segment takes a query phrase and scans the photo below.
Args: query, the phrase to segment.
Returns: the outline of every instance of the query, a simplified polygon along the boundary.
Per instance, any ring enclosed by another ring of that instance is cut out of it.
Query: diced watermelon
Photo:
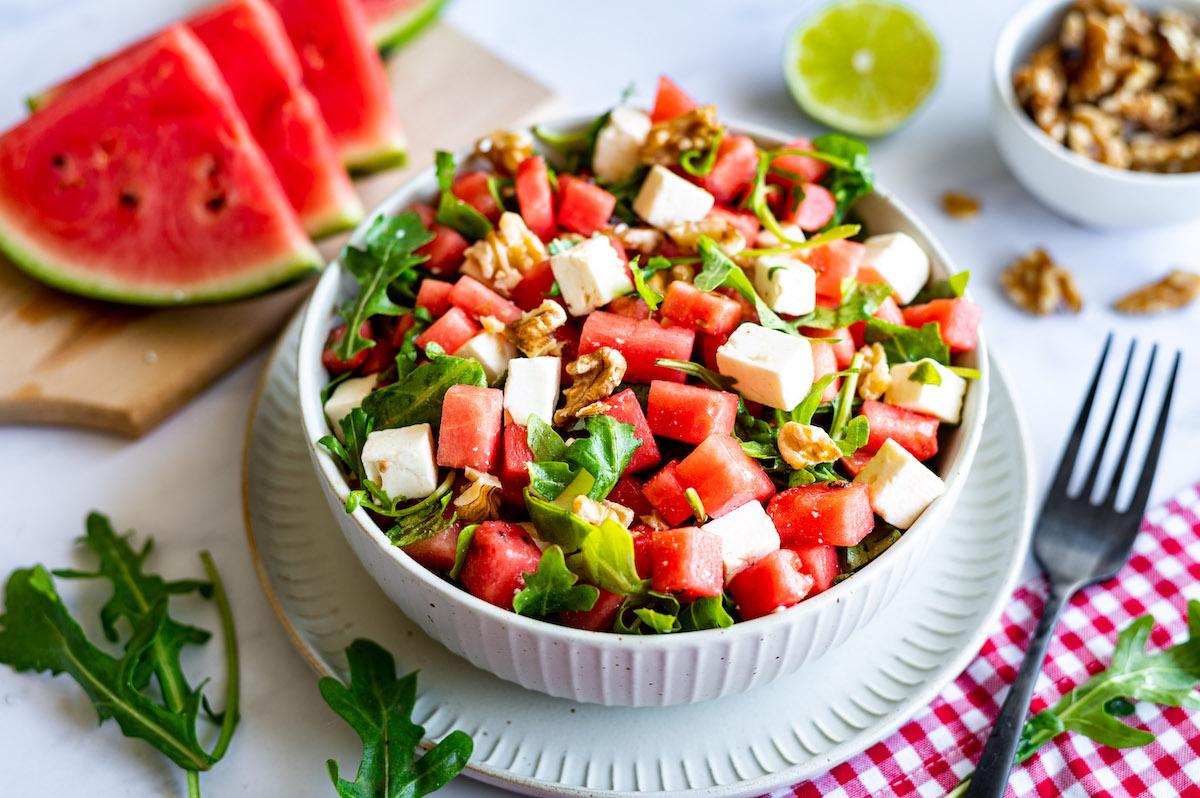
[[[850,456],[840,458],[840,462],[850,476],[855,477],[865,468],[867,464],[873,457],[875,453],[867,450],[864,448],[859,450],[854,454]]]
[[[814,366],[814,383],[827,375],[838,372],[837,361],[833,345],[822,341],[810,341]],[[821,395],[821,401],[832,401],[838,393],[841,383],[841,377],[834,379]]]
[[[963,296],[950,299],[936,299],[925,304],[906,307],[902,311],[905,323],[909,326],[919,328],[930,322],[938,322],[942,338],[952,352],[972,351],[976,345],[979,325],[982,313],[980,307]]]
[[[440,317],[451,307],[450,295],[454,287],[451,283],[434,279],[424,279],[419,287],[415,303],[417,307],[425,308],[435,318]]]
[[[670,525],[678,525],[694,514],[685,494],[686,489],[677,472],[678,461],[672,460],[643,485],[643,495],[664,518]]]
[[[558,616],[558,620],[564,625],[572,628],[600,632],[610,630],[614,625],[618,611],[625,600],[624,596],[598,588],[599,595],[591,610],[562,612]]]
[[[635,568],[640,579],[650,579],[653,572],[653,529],[645,525],[637,525],[630,530],[634,543]]]
[[[865,450],[876,453],[887,439],[892,439],[919,460],[926,460],[938,453],[937,433],[940,421],[935,417],[876,401],[865,401],[860,412],[868,419],[869,435]]]
[[[751,210],[739,210],[721,205],[716,205],[708,212],[706,219],[719,219],[730,222],[741,233],[749,246],[753,246],[762,228],[761,223]]]
[[[557,228],[554,209],[554,199],[549,182],[547,166],[543,157],[539,155],[527,158],[519,165],[515,178],[515,191],[521,215],[529,229],[545,241],[550,240],[555,234]]]
[[[686,381],[686,375],[676,370],[655,365],[658,358],[690,360],[695,334],[693,330],[685,327],[664,328],[653,320],[638,320],[602,311],[595,311],[588,315],[584,323],[579,343],[579,355],[586,354],[606,346],[621,352],[627,361],[626,382],[648,383],[656,379],[679,382]]]
[[[503,392],[499,389],[463,384],[457,384],[450,387],[444,395],[437,452],[438,466],[453,468],[472,468],[489,473],[497,461],[501,442],[503,403]]]
[[[702,442],[680,462],[677,468],[678,476],[684,486],[695,489],[708,515],[717,518],[752,500],[764,500],[775,492],[774,484],[760,466],[742,450],[741,445],[734,437],[713,435]]]
[[[491,176],[488,172],[476,171],[461,174],[455,177],[452,186],[452,194],[470,205],[494,223],[499,219],[502,210],[496,203],[488,184]]]
[[[488,521],[481,524],[475,531],[465,556],[462,569],[459,576],[464,588],[473,595],[498,607],[511,610],[515,596],[525,585],[524,574],[536,572],[542,554],[522,527],[515,524],[498,521]]]
[[[736,302],[721,295],[700,291],[692,284],[683,280],[676,280],[670,283],[660,308],[661,315],[677,324],[717,336],[728,336],[741,322],[741,308]]]
[[[634,512],[635,518],[652,513],[654,509],[642,493],[643,484],[638,479],[632,476],[622,476],[608,495],[607,499],[627,507]]]
[[[456,560],[457,542],[462,524],[455,522],[445,530],[432,537],[399,547],[407,554],[424,567],[437,573],[446,573],[452,570]]]
[[[856,275],[856,280],[862,284],[867,284],[888,283],[883,276],[874,266],[865,263],[860,265]]]
[[[813,586],[808,596],[814,596],[830,588],[841,571],[838,555],[835,547],[827,545],[795,545],[789,547],[796,555],[800,561],[803,571],[813,579]]]
[[[559,193],[558,224],[565,229],[587,236],[591,235],[606,226],[615,208],[616,198],[608,191],[579,178],[564,175],[559,178]]]
[[[794,184],[800,182],[806,182],[815,183],[820,181],[829,169],[830,165],[823,161],[800,155],[782,155],[773,159],[770,164],[773,169],[778,169],[796,176],[792,178],[771,174],[769,180],[783,184]],[[815,151],[812,142],[805,137],[798,137],[782,148],[788,150],[794,150]]]
[[[415,318],[413,313],[409,312],[396,317],[389,334],[391,345],[397,349],[402,346],[407,333],[415,324]]]
[[[665,76],[660,76],[651,117],[652,123],[658,123],[672,119],[696,108],[698,104],[678,87],[675,83]]]
[[[730,436],[733,432],[739,400],[738,394],[679,383],[656,380],[651,383],[648,401],[648,418],[649,428],[654,434],[693,444],[699,444],[712,435]]]
[[[804,572],[801,561],[791,549],[778,549],[735,575],[730,582],[729,591],[743,620],[749,620],[767,615],[779,609],[793,606],[810,594],[814,584],[813,577]]]
[[[758,163],[758,150],[752,139],[747,136],[727,136],[719,143],[716,159],[709,173],[698,181],[712,195],[718,203],[728,203],[744,191],[755,177]]]
[[[501,475],[502,481],[506,486],[512,484],[521,487],[528,485],[530,481],[527,464],[533,461],[534,457],[527,443],[527,427],[515,424],[510,424],[504,427],[502,439],[503,451],[503,461]]]
[[[683,601],[690,601],[702,596],[720,596],[723,592],[723,575],[722,544],[720,536],[695,527],[684,527],[665,530],[654,530],[652,534],[653,565],[652,570],[652,583],[654,591],[676,595]]]
[[[652,312],[648,304],[639,297],[631,296],[620,296],[613,299],[607,306],[608,312],[641,320],[650,318]]]
[[[548,298],[562,304],[561,297],[548,297],[547,294],[552,290],[555,279],[548,259],[528,268],[521,280],[513,289],[511,293],[511,299],[517,306],[526,311],[533,310]]]
[[[449,276],[457,273],[465,252],[470,244],[461,234],[449,227],[435,221],[436,213],[435,209],[427,205],[415,205],[411,209],[419,214],[425,227],[434,235],[434,239],[416,250],[417,254],[426,256],[427,260],[421,265],[437,276]]]
[[[634,433],[642,442],[632,456],[623,474],[635,473],[658,465],[661,461],[660,453],[650,427],[635,394],[631,388],[601,401],[604,407],[601,413],[622,422],[634,425]]]
[[[903,325],[904,319],[901,310],[893,298],[889,295],[880,305],[873,315],[873,317],[892,324]],[[848,328],[856,348],[863,346],[866,322],[855,322]]]
[[[805,183],[800,186],[792,187],[784,201],[784,206],[780,214],[780,221],[795,224],[805,231],[816,231],[828,224],[833,218],[837,205],[836,200],[827,189],[817,183]]]
[[[381,372],[393,365],[399,347],[394,344],[384,325],[390,320],[378,319],[376,323],[382,328],[375,332],[375,344],[366,352],[369,354],[359,370],[360,375],[367,375]]]
[[[865,253],[864,244],[843,239],[831,242],[814,248],[807,253],[804,260],[817,272],[816,283],[816,294],[841,302],[842,280],[855,276]]]
[[[842,482],[811,484],[788,489],[772,497],[767,508],[785,547],[795,544],[822,544],[840,546],[855,546],[874,529],[874,517],[865,483]]]
[[[736,289],[729,287],[720,287],[714,292],[720,294],[737,303],[741,309],[741,321],[744,323],[759,323],[759,317],[754,303],[740,294]]]
[[[431,343],[437,343],[448,354],[453,354],[480,331],[479,327],[462,308],[452,307],[423,333],[414,339],[415,344],[423,349]]]
[[[713,371],[719,371],[718,365],[716,359],[716,350],[727,342],[729,336],[718,336],[701,333],[697,333],[697,341],[701,354],[702,364]]]
[[[454,285],[447,298],[452,305],[462,309],[476,318],[481,319],[487,316],[492,316],[507,324],[520,319],[523,314],[520,307],[500,295],[469,275],[462,275]]]
[[[359,352],[346,361],[339,360],[334,351],[335,346],[341,341],[345,334],[345,324],[340,324],[332,329],[328,335],[322,353],[322,365],[332,375],[341,374],[358,369],[365,362],[369,355],[371,349],[366,349]],[[374,334],[369,321],[364,321],[360,327],[360,337],[367,339],[374,339]]]

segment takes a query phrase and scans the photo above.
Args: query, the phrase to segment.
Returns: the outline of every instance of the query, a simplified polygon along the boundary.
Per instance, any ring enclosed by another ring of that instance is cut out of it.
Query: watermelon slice
[[[0,137],[0,248],[25,270],[48,283],[83,295],[143,304],[176,304],[242,297],[298,278],[321,266],[321,260],[239,110],[211,54],[189,29],[177,24],[113,62],[85,85],[60,93],[52,103]]]
[[[318,102],[341,153],[342,161],[352,172],[361,173],[402,165],[405,160],[406,139],[393,102],[383,65],[373,45],[365,13],[355,0],[271,0],[281,17],[299,57],[306,83]]]
[[[395,50],[412,40],[436,19],[448,0],[358,0],[366,15],[375,45],[381,51],[386,52]]]

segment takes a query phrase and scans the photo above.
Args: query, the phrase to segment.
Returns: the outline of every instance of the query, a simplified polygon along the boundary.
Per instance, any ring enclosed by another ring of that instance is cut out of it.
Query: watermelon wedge
[[[448,0],[358,0],[366,15],[375,45],[381,52],[388,52],[399,48],[414,38],[436,19]]]
[[[343,163],[353,172],[362,173],[402,165],[405,160],[406,139],[393,102],[383,65],[373,45],[365,13],[356,0],[271,0],[282,20],[299,58],[307,86],[316,98],[340,151]]]
[[[0,250],[37,278],[69,291],[111,300],[158,305],[222,300],[252,294],[301,277],[321,266],[321,260],[245,121],[209,51],[187,27],[175,25],[114,61],[85,84],[58,94],[54,101],[0,137]]]

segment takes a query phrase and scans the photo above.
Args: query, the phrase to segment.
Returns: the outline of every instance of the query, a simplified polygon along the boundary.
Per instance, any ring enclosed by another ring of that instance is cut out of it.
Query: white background
[[[1141,233],[1106,234],[1076,227],[1044,210],[1011,179],[998,158],[989,134],[990,50],[997,31],[1020,2],[923,1],[915,2],[942,40],[942,80],[932,100],[905,129],[871,145],[879,180],[920,213],[962,269],[971,269],[974,297],[983,305],[989,341],[1024,411],[1041,496],[1104,335],[1114,329],[1121,344],[1134,335],[1188,351],[1172,429],[1153,496],[1158,501],[1200,479],[1200,378],[1199,307],[1155,318],[1123,318],[1107,309],[1121,293],[1176,266],[1200,271],[1199,225]],[[357,761],[356,738],[319,700],[314,679],[270,612],[248,558],[240,511],[240,457],[251,395],[264,360],[259,354],[146,438],[136,442],[73,430],[0,428],[0,572],[37,562],[67,566],[88,509],[110,513],[118,526],[154,535],[159,545],[150,566],[172,576],[200,575],[196,550],[211,549],[229,586],[243,648],[244,720],[227,758],[202,779],[205,795],[332,796],[323,761],[333,755],[351,773]],[[611,105],[632,80],[638,87],[636,99],[648,104],[657,75],[665,71],[700,101],[717,103],[723,115],[809,135],[820,131],[792,104],[780,74],[779,57],[785,31],[819,4],[758,0],[557,2],[460,0],[447,13],[450,23],[562,94],[570,111],[598,111]],[[96,732],[94,710],[69,681],[0,671],[0,794],[183,795],[183,778],[170,763],[142,743],[125,741],[112,723]],[[0,0],[0,128],[23,117],[23,98],[201,4],[176,0]],[[1077,275],[1088,301],[1084,313],[1036,320],[1013,309],[997,286],[1000,269],[1035,245],[1042,245]],[[939,197],[948,188],[979,195],[984,213],[973,221],[954,221],[939,212]],[[444,795],[481,795],[497,791],[460,779]]]

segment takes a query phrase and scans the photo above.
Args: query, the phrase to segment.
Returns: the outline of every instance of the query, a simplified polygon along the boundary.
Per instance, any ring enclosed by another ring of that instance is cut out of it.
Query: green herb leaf
[[[723,597],[704,596],[698,598],[691,603],[683,606],[678,615],[681,631],[694,631],[708,629],[727,628],[733,625],[734,619],[726,609]]]
[[[824,376],[816,381],[804,399],[790,413],[790,420],[802,424],[810,424],[814,414],[821,403],[821,398],[827,388],[839,377],[846,377],[859,372],[855,370],[843,370]]]
[[[362,409],[374,421],[374,429],[392,429],[428,422],[435,431],[440,427],[443,400],[447,390],[454,385],[461,384],[488,387],[481,365],[476,360],[445,355],[433,354],[431,361],[415,368],[403,382],[398,382],[368,394],[362,404]]]
[[[940,386],[942,382],[941,374],[931,360],[921,360],[907,378],[910,381],[925,385],[929,385]]]
[[[656,360],[654,365],[679,371],[696,378],[713,390],[729,392],[734,390],[736,382],[734,378],[717,373],[700,364],[690,361],[684,361],[662,358]]]
[[[813,140],[813,146],[819,152],[834,156],[845,162],[847,169],[837,164],[821,181],[835,198],[837,205],[834,215],[829,224],[830,227],[841,224],[856,200],[873,189],[874,174],[869,159],[867,146],[862,142],[842,134],[828,133]]]
[[[591,166],[595,143],[600,131],[609,120],[611,115],[611,111],[603,114],[592,121],[586,128],[578,129],[572,132],[555,131],[539,125],[533,128],[533,134],[544,142],[558,151],[564,158],[564,172],[575,173]]]
[[[799,327],[807,327],[825,330],[840,329],[854,323],[870,319],[880,306],[892,293],[891,287],[883,283],[859,284],[850,277],[842,286],[843,301],[835,308],[818,307],[808,314],[796,320],[794,324]]]
[[[821,463],[802,469],[792,471],[788,477],[788,488],[821,482],[835,482],[844,481],[844,477],[838,474],[831,463]]]
[[[705,154],[698,150],[690,150],[682,154],[680,158],[680,165],[687,174],[699,177],[707,176],[715,164],[719,148],[725,131],[721,128],[714,137],[708,150]]]
[[[913,362],[928,358],[944,366],[949,366],[950,354],[949,349],[942,339],[938,322],[929,322],[919,329],[889,323],[878,319],[873,318],[868,320],[864,332],[864,341],[868,343],[881,342],[889,365],[893,365],[904,362]]]
[[[894,527],[883,525],[870,532],[859,544],[841,550],[843,558],[843,571],[849,573],[857,570],[876,558],[901,538],[902,532]]]
[[[540,619],[564,611],[584,611],[592,609],[599,596],[598,588],[590,585],[577,585],[578,577],[567,568],[562,547],[555,545],[546,549],[541,556],[536,573],[525,575],[525,587],[514,597],[514,609],[516,613]]]
[[[416,672],[397,679],[394,660],[388,652],[370,640],[358,639],[345,649],[350,671],[350,683],[347,687],[335,678],[325,677],[319,681],[319,691],[328,706],[355,730],[363,743],[363,754],[354,782],[340,778],[336,760],[327,760],[327,769],[341,798],[419,798],[441,788],[464,769],[473,749],[472,738],[460,731],[453,731],[419,759],[415,759],[416,750],[425,733],[425,729],[411,720],[416,698]]]
[[[531,477],[542,486],[534,485],[536,491],[550,499],[556,499],[564,487],[577,477],[581,469],[587,471],[595,480],[586,494],[597,502],[607,497],[642,441],[636,434],[634,426],[605,415],[584,418],[583,427],[589,434],[575,439],[568,447],[556,432],[540,418],[531,417],[527,429],[527,441],[535,460],[529,466]]]
[[[570,551],[578,550],[586,538],[597,531],[598,527],[585,521],[565,507],[543,499],[533,494],[530,488],[526,488],[524,494],[527,509],[541,539]]]
[[[702,235],[697,239],[703,268],[693,281],[696,288],[702,291],[712,291],[720,287],[731,287],[754,305],[759,315],[760,324],[765,327],[791,333],[791,329],[763,300],[757,293],[747,275],[707,236]]]
[[[476,240],[483,238],[493,230],[493,226],[487,218],[472,206],[454,195],[452,191],[455,171],[453,154],[443,151],[436,151],[436,175],[440,190],[440,196],[436,217],[436,221],[453,229],[469,239]]]
[[[964,379],[980,379],[982,375],[981,371],[972,368],[956,366],[952,365],[948,367],[950,371]]]
[[[461,529],[456,543],[456,551],[455,562],[449,574],[450,578],[456,580],[458,579],[465,561],[465,557],[472,541],[479,524],[472,524]]]
[[[643,591],[629,595],[623,603],[614,624],[614,631],[621,634],[663,634],[680,631],[682,627],[678,620],[681,605],[676,597],[653,591]]]
[[[570,556],[568,562],[571,569],[585,581],[616,594],[625,595],[645,589],[645,585],[638,575],[635,566],[633,540],[629,531],[611,519],[607,519],[582,540],[579,552]]]
[[[404,379],[416,368],[420,356],[420,352],[415,339],[425,332],[433,322],[432,316],[427,309],[418,307],[412,311],[414,319],[413,326],[405,332],[401,345],[396,354],[397,381]]]
[[[908,305],[914,305],[923,304],[938,299],[952,299],[963,296],[969,280],[970,271],[964,271],[951,276],[945,280],[938,281],[923,288]]]
[[[869,438],[869,422],[866,416],[860,415],[849,420],[838,437],[833,439],[844,457],[852,456],[857,450],[866,445]]]
[[[547,246],[549,254],[552,256],[568,250],[578,245],[582,241],[566,238],[557,238],[550,241]]]
[[[647,277],[658,271],[669,269],[673,266],[670,260],[659,256],[651,258],[646,267],[639,267],[638,262],[639,258],[635,257],[629,265],[633,276],[634,287],[639,296],[647,303],[652,310],[657,310],[664,296],[648,286]]]

